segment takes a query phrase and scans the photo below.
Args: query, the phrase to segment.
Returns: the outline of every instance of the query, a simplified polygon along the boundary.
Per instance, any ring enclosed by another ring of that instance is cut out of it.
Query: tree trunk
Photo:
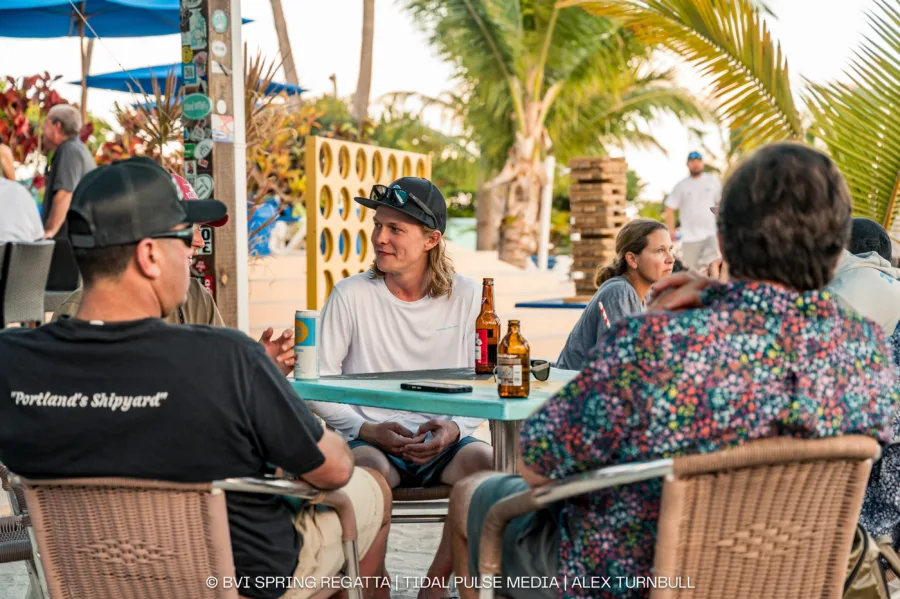
[[[369,103],[372,74],[374,34],[374,9],[375,0],[363,0],[363,23],[359,73],[353,107],[353,117],[358,122],[362,121],[367,115]]]
[[[475,209],[476,217],[476,232],[477,236],[476,249],[480,251],[497,251],[499,238],[500,211],[496,197],[505,190],[501,189],[495,190],[483,185],[478,189]]]
[[[286,82],[291,85],[299,86],[299,81],[293,57],[281,0],[271,0],[271,3],[278,43]]]
[[[503,261],[524,269],[532,255],[536,252],[539,227],[538,217],[539,215],[541,183],[538,177],[522,172],[511,183],[507,194],[503,220],[500,227],[499,258]]]

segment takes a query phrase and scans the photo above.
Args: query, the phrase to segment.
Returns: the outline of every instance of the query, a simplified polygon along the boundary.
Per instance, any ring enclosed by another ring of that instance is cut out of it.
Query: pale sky
[[[795,96],[800,96],[802,76],[821,83],[839,76],[866,27],[864,11],[872,9],[875,0],[768,0],[779,20],[769,20],[775,37],[780,40],[791,69]],[[348,95],[354,91],[358,74],[363,0],[282,0],[301,86],[314,96],[332,91],[329,75],[336,74],[339,94]],[[376,0],[372,101],[391,91],[412,91],[433,95],[452,88],[450,66],[441,62],[427,45],[425,32],[419,30],[402,8],[403,0]],[[17,77],[45,71],[63,75],[62,82],[80,79],[80,62],[76,39],[27,40],[0,38],[0,76],[11,75]],[[649,186],[645,197],[657,199],[686,174],[684,164],[687,153],[695,147],[686,130],[674,120],[655,123],[651,130],[669,151],[669,157],[657,151],[625,150],[628,163]],[[133,68],[180,61],[180,39],[175,35],[154,38],[110,39],[95,45],[91,73],[105,73],[122,67]],[[276,58],[278,49],[269,0],[241,0],[243,15],[255,22],[244,26],[244,38],[252,55],[258,47],[269,57]],[[113,101],[131,102],[131,95],[91,89],[88,102],[89,109],[99,116],[110,117]],[[58,83],[57,90],[70,101],[80,101],[79,86]],[[682,70],[686,85],[696,86],[698,81],[686,68]]]

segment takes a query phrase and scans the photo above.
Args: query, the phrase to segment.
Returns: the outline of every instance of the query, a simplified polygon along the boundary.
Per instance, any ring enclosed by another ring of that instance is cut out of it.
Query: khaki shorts
[[[714,236],[698,242],[682,242],[682,248],[683,264],[689,269],[702,275],[706,275],[709,264],[720,257],[717,238]]]
[[[344,567],[344,557],[341,538],[342,530],[337,514],[332,510],[316,509],[316,505],[308,505],[303,507],[293,523],[304,539],[294,579],[314,579],[319,587],[321,579],[338,576]],[[356,468],[349,482],[342,490],[349,496],[355,512],[357,527],[357,544],[360,560],[368,552],[383,524],[385,503],[381,488],[373,476],[361,468]],[[313,588],[292,588],[283,597],[287,599],[304,599],[311,596],[319,589]]]

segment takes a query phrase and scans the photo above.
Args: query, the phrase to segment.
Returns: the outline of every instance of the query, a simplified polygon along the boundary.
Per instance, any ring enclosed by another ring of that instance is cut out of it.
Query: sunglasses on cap
[[[389,187],[378,184],[372,186],[369,198],[370,200],[399,208],[405,206],[410,199],[432,219],[433,228],[437,228],[437,219],[433,212],[420,200],[414,195],[406,191],[395,185]]]
[[[150,236],[147,238],[154,239],[180,239],[188,248],[192,247],[194,235],[194,227],[192,226],[185,229],[172,231],[168,231]]]
[[[530,371],[536,380],[543,382],[548,380],[550,375],[551,370],[550,363],[546,360],[530,360]],[[496,380],[496,369],[494,375]]]

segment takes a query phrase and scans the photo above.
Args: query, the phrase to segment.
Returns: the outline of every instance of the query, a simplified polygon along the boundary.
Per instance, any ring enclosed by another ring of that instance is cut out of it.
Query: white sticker
[[[222,64],[215,60],[211,60],[211,72],[214,74],[220,74],[224,75],[226,73]]]
[[[204,247],[198,251],[198,254],[203,255],[211,255],[213,252],[213,231],[211,227],[207,226],[201,226],[200,231],[201,237],[204,243]]]
[[[225,100],[219,99],[216,105],[216,109],[219,114],[225,114],[227,107]]]
[[[213,190],[213,178],[207,174],[199,174],[193,183],[193,186],[197,194],[199,199],[204,200],[211,197]]]
[[[221,58],[225,57],[227,53],[227,47],[226,43],[220,40],[216,40],[211,43],[211,49],[213,54],[218,57]]]
[[[198,142],[195,147],[195,153],[194,158],[200,160],[205,159],[211,154],[213,147],[213,141],[210,139],[205,139]]]

